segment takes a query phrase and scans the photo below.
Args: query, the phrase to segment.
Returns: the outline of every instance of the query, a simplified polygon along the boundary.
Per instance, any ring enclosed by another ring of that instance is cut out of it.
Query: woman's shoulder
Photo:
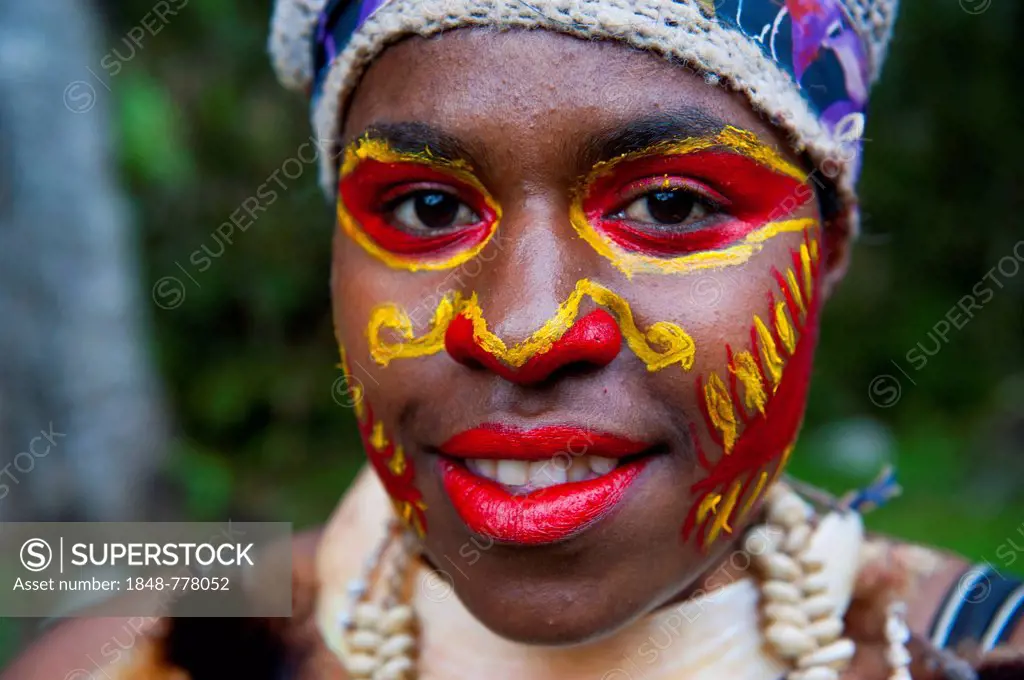
[[[990,675],[994,677],[1024,677],[1024,583],[1020,577],[987,562],[977,563],[946,551],[879,536],[872,536],[865,542],[854,595],[847,616],[848,632],[858,643],[863,663],[868,667],[885,658],[885,618],[889,602],[900,601],[906,604],[906,622],[913,634],[909,648],[915,658],[913,678],[973,677],[957,675],[954,669],[966,662],[978,670],[989,666],[989,673],[995,673],[995,667],[1016,675]],[[863,677],[874,677],[868,670]]]

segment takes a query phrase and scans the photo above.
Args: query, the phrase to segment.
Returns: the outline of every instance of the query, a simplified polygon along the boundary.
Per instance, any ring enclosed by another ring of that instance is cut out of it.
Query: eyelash
[[[431,258],[453,251],[470,249],[486,240],[496,227],[498,216],[496,206],[482,190],[444,170],[417,163],[386,163],[370,159],[363,162],[339,182],[339,200],[365,235],[379,247],[395,255]],[[396,222],[395,213],[402,204],[425,192],[434,192],[452,197],[468,208],[475,220],[463,225],[430,231],[407,228]]]
[[[703,183],[683,177],[663,175],[661,176],[649,177],[631,182],[618,193],[625,197],[616,203],[619,207],[605,215],[604,219],[616,219],[626,221],[628,218],[618,216],[624,213],[632,204],[641,199],[661,191],[681,192],[692,197],[714,214],[720,214],[728,208],[729,200]]]
[[[722,150],[711,150],[682,155],[660,155],[625,161],[602,171],[591,181],[583,195],[581,208],[589,224],[623,249],[663,257],[670,257],[726,247],[741,240],[758,226],[783,217],[776,209],[789,198],[802,195],[800,181],[761,165],[746,156]],[[694,221],[689,220],[692,210],[677,223],[651,222],[628,219],[624,212],[634,202],[654,193],[665,183],[692,196],[709,210],[709,214]],[[797,209],[802,202],[794,204],[787,214]]]

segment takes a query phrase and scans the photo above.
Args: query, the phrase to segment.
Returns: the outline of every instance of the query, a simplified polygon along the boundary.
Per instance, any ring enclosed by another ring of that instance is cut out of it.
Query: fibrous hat
[[[545,29],[583,38],[619,41],[689,67],[709,80],[744,94],[754,109],[784,133],[796,153],[805,153],[822,177],[835,188],[843,206],[836,223],[849,230],[857,229],[856,183],[859,170],[869,89],[880,74],[900,0],[276,0],[269,46],[277,76],[285,86],[305,92],[311,97],[313,124],[319,139],[336,145],[341,122],[340,116],[365,68],[390,44],[410,35],[429,36],[462,27],[489,27],[493,29]],[[321,154],[321,185],[333,197],[337,178],[336,153]]]

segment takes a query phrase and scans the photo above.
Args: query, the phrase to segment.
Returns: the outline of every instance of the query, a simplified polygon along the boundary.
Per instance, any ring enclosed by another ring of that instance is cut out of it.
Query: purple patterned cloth
[[[867,105],[870,76],[869,50],[863,38],[857,34],[849,17],[838,0],[715,0],[715,16],[719,22],[759,45],[764,53],[792,76],[809,104],[827,128],[835,135],[863,129],[863,115]],[[331,0],[319,18],[313,55],[315,76],[312,93],[315,102],[330,65],[347,44],[353,33],[388,0]],[[860,132],[848,135],[855,154],[859,159]],[[543,0],[536,0],[538,10],[543,10]]]

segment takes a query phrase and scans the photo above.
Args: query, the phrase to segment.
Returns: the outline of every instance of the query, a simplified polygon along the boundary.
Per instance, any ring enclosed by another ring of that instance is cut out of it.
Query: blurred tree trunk
[[[118,184],[110,127],[114,98],[98,78],[102,32],[92,6],[80,0],[0,0],[0,520],[88,519],[125,520],[152,517],[152,486],[163,455],[166,438],[158,387],[148,353],[148,331],[138,283],[137,251],[127,206]]]

